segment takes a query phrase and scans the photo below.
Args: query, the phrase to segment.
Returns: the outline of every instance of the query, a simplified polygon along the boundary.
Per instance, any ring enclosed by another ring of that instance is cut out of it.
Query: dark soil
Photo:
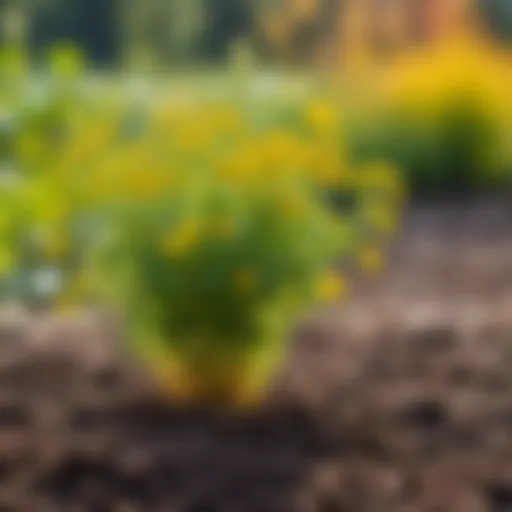
[[[160,399],[150,378],[118,348],[119,337],[109,321],[92,314],[73,319],[5,311],[0,322],[0,511],[22,511],[309,512],[512,512],[512,223],[512,206],[493,204],[470,206],[437,205],[414,210],[394,251],[390,273],[379,283],[363,283],[351,302],[314,316],[300,329],[291,346],[287,364],[269,392],[268,400],[256,411],[235,414],[199,409],[184,410]]]

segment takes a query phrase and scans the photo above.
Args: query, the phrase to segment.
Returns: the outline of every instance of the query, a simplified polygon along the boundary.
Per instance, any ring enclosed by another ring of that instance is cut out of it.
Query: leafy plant
[[[180,378],[173,386],[184,385],[192,395],[234,400],[260,389],[263,381],[268,377],[269,366],[277,363],[288,332],[304,309],[320,298],[330,298],[344,285],[328,273],[339,254],[350,249],[350,221],[341,222],[323,201],[316,185],[314,159],[322,149],[287,132],[270,131],[229,108],[202,109],[198,111],[167,111],[167,119],[155,118],[148,135],[135,146],[121,147],[113,158],[112,177],[123,169],[121,180],[115,181],[116,193],[101,201],[110,214],[104,247],[96,260],[114,304],[122,304],[139,331],[139,350],[147,353],[155,365],[173,363],[175,370],[166,374]],[[101,166],[91,178],[105,179],[108,175]],[[194,122],[201,119],[199,128]]]
[[[243,94],[222,102],[193,97],[190,102],[158,100],[133,110],[120,89],[114,89],[120,98],[115,104],[107,94],[91,99],[86,95],[73,54],[66,50],[52,65],[58,79],[40,109],[27,115],[22,95],[17,108],[20,129],[13,132],[6,158],[15,170],[12,182],[2,182],[0,213],[0,268],[6,294],[31,298],[29,282],[34,275],[58,307],[96,299],[124,312],[134,353],[148,363],[177,397],[234,403],[258,397],[281,359],[290,330],[308,309],[346,298],[350,284],[343,264],[358,263],[366,272],[378,272],[382,265],[382,250],[397,224],[403,189],[394,168],[378,162],[353,170],[345,157],[339,105],[327,99],[308,97],[306,102],[259,102]]]

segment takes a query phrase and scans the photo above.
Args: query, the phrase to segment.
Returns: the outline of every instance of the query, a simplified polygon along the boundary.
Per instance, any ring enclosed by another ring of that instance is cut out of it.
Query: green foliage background
[[[133,44],[143,44],[152,49],[162,61],[167,63],[209,61],[225,57],[231,44],[241,36],[256,36],[258,19],[271,9],[279,8],[286,0],[0,0],[0,20],[6,8],[13,6],[23,12],[28,22],[28,31],[31,47],[36,51],[58,40],[69,39],[79,43],[96,63],[111,63],[121,58]],[[332,30],[332,22],[344,0],[318,0],[320,8],[318,19],[311,25],[300,27],[293,42],[295,55],[305,57],[311,49],[311,41]],[[507,0],[481,0],[482,16],[486,18],[495,32],[507,37],[512,37],[512,4]]]

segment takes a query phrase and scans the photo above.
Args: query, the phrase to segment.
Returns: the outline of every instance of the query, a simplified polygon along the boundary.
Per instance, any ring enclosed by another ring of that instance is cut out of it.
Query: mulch
[[[512,207],[494,202],[482,205],[429,205],[413,210],[396,247],[389,273],[380,282],[361,283],[351,302],[318,313],[305,320],[291,342],[286,362],[259,408],[238,413],[202,408],[182,408],[161,398],[150,375],[122,350],[122,335],[111,320],[91,312],[76,318],[57,318],[50,314],[3,311],[0,320],[0,511],[38,511],[317,512],[504,512],[512,510],[512,233]]]

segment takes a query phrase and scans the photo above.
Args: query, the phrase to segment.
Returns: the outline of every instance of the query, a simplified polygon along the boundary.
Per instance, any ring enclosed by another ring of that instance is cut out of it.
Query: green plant
[[[99,300],[124,312],[134,354],[146,361],[177,397],[233,403],[259,397],[285,350],[287,335],[303,313],[311,307],[346,298],[349,286],[340,263],[357,259],[365,270],[375,272],[381,267],[382,247],[395,228],[403,189],[392,166],[376,164],[353,170],[345,159],[338,105],[326,100],[256,102],[248,93],[221,102],[193,96],[188,102],[155,100],[134,111],[120,88],[114,90],[121,100],[111,105],[109,95],[92,99],[84,95],[73,54],[65,52],[52,65],[59,78],[37,114],[18,115],[20,129],[13,131],[6,158],[13,165],[15,181],[0,190],[0,273],[8,295],[31,296],[25,288],[26,278],[41,270],[57,271],[59,281],[50,294],[56,306],[80,304],[85,299]],[[332,206],[349,199],[341,211]],[[19,112],[26,112],[22,94]]]
[[[287,133],[253,125],[230,108],[212,109],[202,107],[190,118],[191,112],[169,111],[162,127],[160,117],[149,136],[135,146],[121,147],[108,163],[115,194],[95,186],[93,193],[98,208],[107,211],[105,229],[93,273],[101,275],[113,304],[121,304],[136,332],[137,351],[148,356],[157,369],[161,363],[166,376],[174,377],[173,389],[183,385],[195,397],[234,400],[261,390],[272,366],[277,364],[288,332],[304,309],[319,299],[331,298],[343,289],[343,278],[330,277],[329,269],[342,252],[351,248],[350,221],[337,218],[321,198],[315,176],[314,157],[321,154],[322,146]],[[90,178],[108,179],[106,168],[100,167]],[[199,117],[203,120],[199,133],[190,123]]]

